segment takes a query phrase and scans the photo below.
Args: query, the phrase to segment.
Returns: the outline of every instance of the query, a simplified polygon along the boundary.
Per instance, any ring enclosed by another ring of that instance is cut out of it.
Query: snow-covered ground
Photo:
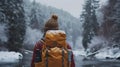
[[[87,54],[84,50],[75,50],[73,52],[75,56],[75,57],[78,57],[78,56],[83,56],[83,57],[90,57],[90,56],[94,55],[95,58],[97,58],[97,59],[107,59],[107,58],[110,58],[110,59],[117,59],[118,57],[120,57],[120,49],[119,48],[111,48],[111,49],[108,49],[109,48],[101,49],[101,50],[99,50],[93,53],[89,53]],[[95,55],[94,55],[95,54]]]
[[[8,51],[4,52],[6,51],[1,51],[0,54],[0,63],[12,63],[19,62],[19,60],[23,58],[23,55],[21,53],[15,52],[6,52]]]

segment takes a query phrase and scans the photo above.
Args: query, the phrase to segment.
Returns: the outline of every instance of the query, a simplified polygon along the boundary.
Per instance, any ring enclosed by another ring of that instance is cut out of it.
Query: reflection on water
[[[87,60],[89,59],[84,59],[84,57],[80,56],[74,57],[75,59],[76,67],[120,67],[120,60],[110,59],[103,60],[99,60],[94,58],[95,59],[91,59]]]
[[[0,67],[22,67],[21,63],[7,63],[5,64],[0,64]]]
[[[105,61],[107,62],[101,61],[97,62],[96,60],[97,63],[88,64],[84,64],[80,67],[120,67],[120,62],[116,62],[112,61],[113,62],[109,61]],[[90,62],[92,62],[91,60]],[[84,63],[85,63],[85,62],[84,61]]]

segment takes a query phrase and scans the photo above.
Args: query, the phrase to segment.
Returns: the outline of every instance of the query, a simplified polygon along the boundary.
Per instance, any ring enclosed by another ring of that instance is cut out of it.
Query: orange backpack
[[[35,67],[70,67],[71,63],[71,54],[72,54],[70,50],[67,49],[66,39],[66,35],[64,31],[58,30],[49,30],[48,32],[47,30],[44,41],[41,42],[44,43],[43,48],[42,46],[41,57],[41,62],[39,62],[35,63]]]

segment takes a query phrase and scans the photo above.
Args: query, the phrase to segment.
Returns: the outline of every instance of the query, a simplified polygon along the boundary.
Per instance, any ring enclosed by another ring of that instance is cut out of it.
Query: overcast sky
[[[84,3],[84,0],[36,0],[36,1],[41,3],[42,4],[46,5],[47,6],[51,6],[55,7],[59,9],[62,9],[68,12],[75,17],[79,18],[82,8],[82,4]]]
[[[41,3],[42,4],[47,6],[51,6],[55,7],[59,9],[62,9],[68,12],[75,17],[79,18],[80,16],[80,14],[82,10],[83,5],[85,0],[36,0],[36,1]],[[106,1],[107,0],[99,0],[102,2]],[[104,3],[100,3],[102,4]],[[33,0],[31,0],[31,1],[32,1]]]

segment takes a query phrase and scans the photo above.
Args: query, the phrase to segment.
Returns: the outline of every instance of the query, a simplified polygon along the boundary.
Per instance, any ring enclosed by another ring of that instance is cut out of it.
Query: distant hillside
[[[60,29],[65,30],[65,31],[67,34],[67,40],[72,42],[75,43],[75,41],[79,35],[80,35],[82,30],[80,20],[74,17],[69,13],[61,9],[59,9],[49,6],[42,5],[40,4],[41,3],[31,2],[27,0],[26,2],[25,0],[24,7],[26,17],[26,21],[29,28],[31,28],[31,31],[35,30],[33,31],[37,30],[39,31],[39,33],[36,31],[36,32],[35,31],[33,35],[30,34],[32,34],[29,30],[26,34],[27,36],[26,40],[29,39],[30,40],[30,37],[33,38],[34,36],[36,37],[36,40],[38,40],[37,37],[39,37],[39,39],[40,39],[44,25],[47,20],[48,20],[52,13],[53,14],[57,14],[59,18],[58,18]],[[35,41],[31,43],[37,42]],[[29,41],[30,43],[32,41]],[[41,32],[40,34],[40,30]],[[29,36],[27,35],[31,35]],[[35,36],[37,35],[39,36]],[[36,34],[36,35],[35,34],[36,33]]]

